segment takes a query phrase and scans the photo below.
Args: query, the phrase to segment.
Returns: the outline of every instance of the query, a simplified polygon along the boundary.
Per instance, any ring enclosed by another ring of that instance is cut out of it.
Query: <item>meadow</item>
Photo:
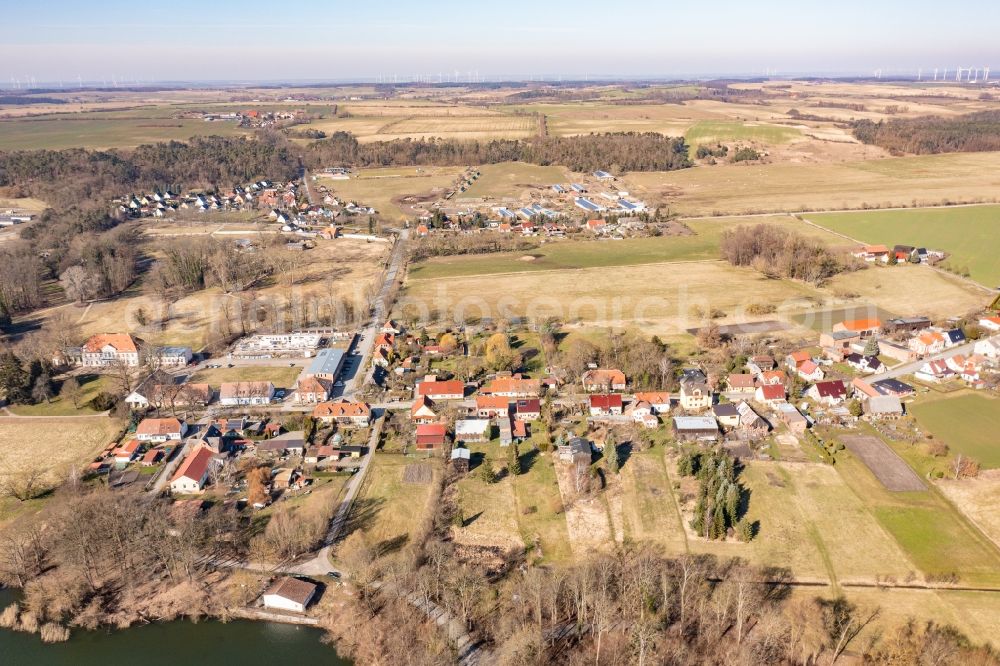
[[[457,198],[462,199],[517,197],[528,187],[548,187],[556,183],[566,184],[570,177],[566,169],[558,166],[540,166],[522,163],[503,163],[480,166],[479,170],[481,175],[466,192],[460,194]]]
[[[48,481],[62,480],[71,467],[81,472],[87,463],[117,437],[124,425],[116,419],[102,416],[75,418],[60,417],[42,418],[0,417],[0,477],[20,474],[29,470],[42,469],[48,470],[45,477]]]
[[[318,174],[317,182],[325,185],[340,199],[374,207],[386,219],[393,223],[413,218],[412,211],[403,209],[400,199],[409,196],[419,197],[432,195],[434,199],[456,184],[465,169],[458,167],[397,167],[360,170],[346,180],[333,180]]]
[[[946,443],[953,452],[961,453],[978,461],[983,468],[1000,468],[1000,442],[995,434],[1000,430],[1000,400],[977,394],[964,393],[963,395],[916,403],[911,406],[910,411],[922,429],[933,434],[936,440]]]
[[[376,454],[348,522],[355,523],[356,528],[365,530],[377,543],[392,544],[406,543],[411,533],[435,507],[428,505],[436,481],[425,483],[407,483],[403,480],[405,467],[412,464],[431,466],[435,478],[442,473],[440,460],[433,458],[419,460],[411,457],[385,454]]]
[[[822,163],[772,163],[746,166],[732,165],[705,166],[671,172],[630,173],[623,178],[628,190],[651,205],[666,204],[672,212],[690,216],[855,209],[866,207],[908,207],[938,205],[944,202],[989,202],[999,181],[996,174],[1000,164],[1000,153],[957,153],[951,154]],[[877,152],[864,145],[862,153],[875,157]]]
[[[62,114],[43,119],[21,118],[14,120],[0,120],[0,150],[64,149],[77,147],[95,149],[130,148],[146,143],[175,140],[184,141],[196,136],[234,136],[249,135],[248,131],[239,127],[233,122],[206,122],[196,119],[164,118],[110,118],[99,115],[79,117]]]
[[[1000,262],[996,261],[1000,253],[1000,206],[987,205],[948,208],[840,213],[808,216],[810,220],[827,228],[867,243],[888,245],[903,244],[945,251],[949,256],[944,265],[957,270],[967,269],[972,278],[991,288],[1000,284]]]
[[[302,370],[299,365],[292,367],[285,364],[276,366],[238,366],[231,368],[226,367],[200,370],[191,377],[189,381],[196,383],[207,383],[215,389],[222,383],[259,381],[269,381],[279,388],[291,389]],[[305,361],[299,359],[299,364]]]
[[[802,133],[797,129],[784,126],[767,124],[747,123],[732,121],[703,120],[697,122],[686,131],[684,136],[688,144],[693,148],[702,145],[709,145],[718,143],[749,142],[768,145],[786,143],[801,137]]]
[[[77,404],[80,406],[76,408],[71,400],[61,395],[56,395],[49,401],[45,401],[32,405],[14,405],[7,408],[11,413],[21,416],[67,416],[97,414],[87,403],[101,392],[115,393],[116,389],[112,378],[104,375],[86,373],[76,377],[81,389]]]
[[[529,253],[500,253],[485,255],[460,255],[428,259],[411,267],[409,277],[414,280],[448,277],[471,276],[495,273],[511,273],[637,265],[666,262],[711,260],[719,257],[719,241],[724,230],[743,225],[767,224],[798,233],[834,246],[843,245],[843,240],[835,235],[802,223],[791,216],[777,216],[692,220],[686,223],[693,233],[689,235],[631,238],[617,241],[585,239],[550,242]]]

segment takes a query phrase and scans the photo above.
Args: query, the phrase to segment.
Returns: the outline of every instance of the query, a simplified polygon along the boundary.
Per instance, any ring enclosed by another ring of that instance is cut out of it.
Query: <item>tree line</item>
[[[933,116],[905,119],[893,119],[886,121],[858,120],[852,123],[852,132],[855,138],[864,143],[881,147],[895,154],[926,154],[960,152],[979,152],[1000,150],[1000,111],[984,111],[953,117],[939,117]]]
[[[635,171],[667,171],[690,167],[692,163],[688,157],[688,146],[682,137],[668,137],[652,132],[619,132],[567,137],[546,136],[523,140],[503,139],[486,141],[446,139],[407,139],[362,143],[348,132],[336,132],[328,139],[315,142],[306,149],[308,162],[313,166],[330,165],[373,167],[404,165],[431,165],[450,166],[518,161],[541,165],[559,164],[575,171],[590,171],[600,169]]]

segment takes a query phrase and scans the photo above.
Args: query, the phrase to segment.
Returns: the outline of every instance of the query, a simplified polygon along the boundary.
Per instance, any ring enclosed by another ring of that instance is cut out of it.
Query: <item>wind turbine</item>
[[[987,65],[984,69],[983,83],[984,83],[988,82],[990,69]]]

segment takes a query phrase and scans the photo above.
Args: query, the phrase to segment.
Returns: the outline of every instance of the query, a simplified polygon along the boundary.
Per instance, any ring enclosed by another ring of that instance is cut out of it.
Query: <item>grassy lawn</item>
[[[276,387],[287,388],[292,387],[302,370],[300,366],[291,367],[285,366],[241,366],[230,368],[205,369],[198,372],[189,380],[194,383],[207,383],[214,387],[218,387],[222,383],[245,381],[271,381]]]
[[[479,170],[481,175],[466,192],[456,195],[460,198],[493,198],[516,197],[526,188],[534,186],[546,187],[560,183],[565,184],[570,178],[565,168],[557,166],[540,166],[517,162],[483,165]],[[534,119],[527,119],[533,123]]]
[[[407,168],[363,169],[346,180],[335,180],[319,176],[316,184],[324,184],[341,200],[354,201],[360,204],[372,206],[389,220],[394,221],[414,217],[400,207],[399,198],[412,195],[442,194],[455,183],[457,178],[465,171],[461,167],[407,167]]]
[[[622,468],[619,476],[622,490],[622,502],[625,534],[634,541],[651,541],[661,543],[667,552],[682,553],[686,551],[687,542],[674,499],[661,448],[657,448],[650,451],[632,452]]]
[[[844,480],[888,533],[892,536],[920,572],[929,576],[956,573],[962,582],[973,584],[1000,585],[1000,552],[976,530],[934,489],[921,492],[891,492],[885,489],[863,463],[846,451],[838,453],[836,468]]]
[[[432,493],[433,483],[422,484],[404,483],[403,476],[405,467],[410,464],[431,465],[435,474],[440,474],[442,462],[439,458],[419,459],[396,455],[378,454],[373,461],[361,493],[355,504],[350,521],[358,521],[358,528],[368,531],[379,541],[384,542],[407,537],[418,526],[427,512],[433,509],[427,504]]]
[[[685,138],[688,144],[694,149],[703,144],[707,145],[721,142],[728,143],[742,141],[775,144],[787,143],[801,136],[801,131],[797,129],[783,126],[766,124],[746,123],[735,121],[714,121],[705,120],[695,123],[685,134]]]
[[[912,404],[910,410],[924,430],[933,434],[937,440],[945,442],[952,451],[961,453],[979,461],[983,468],[1000,468],[1000,442],[997,438],[997,433],[1000,428],[1000,400],[992,399],[982,395],[967,393],[959,396]]]
[[[562,503],[551,454],[538,454],[531,462],[529,468],[513,480],[519,529],[524,543],[530,545],[539,544],[545,561],[554,562],[567,562],[573,557],[565,515],[562,510]]]
[[[523,261],[524,253],[500,253],[485,255],[461,255],[431,259],[412,266],[409,275],[412,280],[489,274],[636,265],[655,263],[715,259],[719,257],[719,244],[722,233],[727,229],[742,225],[767,224],[794,231],[806,236],[836,245],[843,240],[834,235],[804,224],[786,215],[758,218],[733,218],[722,220],[696,220],[688,224],[695,233],[691,235],[626,239],[618,241],[602,240],[570,240],[548,243],[530,253],[532,261]]]
[[[523,548],[524,544],[518,522],[517,500],[515,496],[515,481],[506,475],[494,484],[488,485],[479,478],[477,468],[473,468],[470,473],[457,482],[459,500],[465,521],[463,527],[455,530],[455,538],[460,542],[476,544],[497,545],[507,548]],[[498,470],[504,460],[505,450],[490,443],[468,445],[475,457],[474,465],[480,460],[479,455],[489,454]]]
[[[43,402],[33,405],[15,405],[8,407],[12,413],[23,416],[67,416],[97,414],[87,403],[102,391],[117,393],[113,379],[107,376],[95,374],[84,374],[77,377],[81,390],[81,395],[78,401],[79,408],[76,408],[70,400],[59,395],[52,398],[50,402]]]
[[[874,211],[811,215],[811,220],[833,230],[866,242],[893,245],[904,244],[942,250],[950,255],[945,265],[958,269],[967,268],[973,278],[990,287],[1000,285],[1000,264],[995,260],[1000,253],[1000,206],[973,206],[951,208],[890,211]]]

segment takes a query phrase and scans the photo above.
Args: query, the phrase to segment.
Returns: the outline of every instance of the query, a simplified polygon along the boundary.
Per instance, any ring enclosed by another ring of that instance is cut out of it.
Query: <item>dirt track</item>
[[[927,488],[918,475],[887,445],[879,439],[869,436],[846,436],[841,439],[848,449],[864,463],[887,489],[894,492],[915,491],[923,491]]]

